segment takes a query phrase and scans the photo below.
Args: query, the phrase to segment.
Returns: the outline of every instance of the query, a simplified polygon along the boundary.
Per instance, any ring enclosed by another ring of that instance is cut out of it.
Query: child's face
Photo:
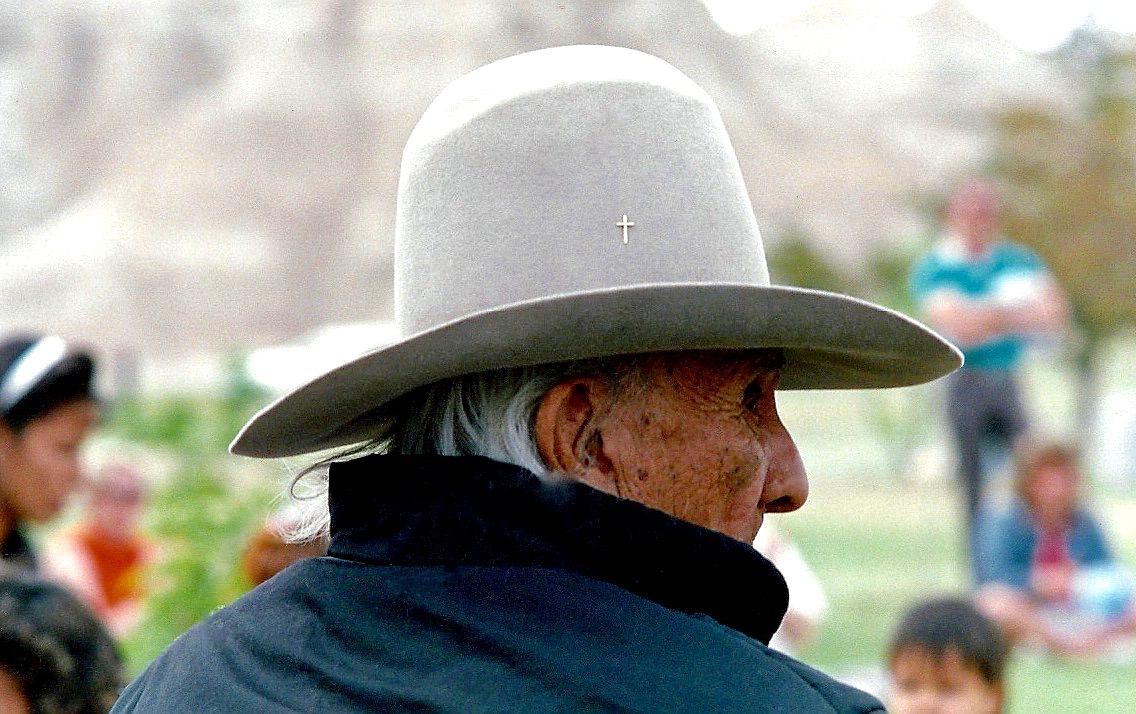
[[[949,651],[940,659],[923,650],[910,648],[897,653],[891,663],[893,687],[889,710],[893,714],[998,714],[1002,711],[1003,691],[1001,685],[988,683],[975,667],[964,661],[956,651]]]

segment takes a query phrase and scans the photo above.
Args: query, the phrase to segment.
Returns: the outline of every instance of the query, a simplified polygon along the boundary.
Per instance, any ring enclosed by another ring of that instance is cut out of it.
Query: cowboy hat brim
[[[280,457],[314,452],[365,441],[372,436],[385,404],[415,388],[445,378],[490,370],[626,354],[703,349],[782,348],[785,360],[779,387],[783,389],[841,389],[897,387],[929,382],[962,366],[962,355],[952,344],[920,323],[890,309],[847,296],[803,288],[741,284],[678,283],[632,286],[553,296],[477,312],[372,351],[342,365],[289,392],[256,414],[231,443],[231,453],[256,457]]]

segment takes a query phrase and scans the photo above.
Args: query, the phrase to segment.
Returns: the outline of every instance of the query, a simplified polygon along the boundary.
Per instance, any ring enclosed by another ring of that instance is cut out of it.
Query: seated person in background
[[[291,564],[303,559],[325,555],[330,542],[325,535],[301,541],[292,541],[289,537],[301,524],[302,513],[292,503],[271,514],[263,527],[250,538],[243,555],[243,570],[252,586],[261,584]]]
[[[138,529],[148,487],[136,468],[122,464],[112,464],[103,468],[89,487],[86,514],[76,526],[63,531],[45,545],[44,571],[65,584],[90,606],[116,636],[125,637],[138,622],[144,597],[143,571],[152,559],[152,544]]]
[[[908,611],[897,628],[889,650],[888,665],[892,683],[889,711],[893,714],[997,714],[1003,711],[1005,696],[1003,679],[1009,650],[1008,643],[996,625],[985,617],[966,599],[946,597],[925,601]]]
[[[1100,654],[1124,634],[1136,632],[1136,611],[1132,596],[1131,575],[1115,561],[1098,520],[1082,505],[1079,495],[1080,474],[1075,450],[1059,443],[1023,441],[1015,451],[1015,499],[1000,513],[988,514],[980,529],[980,582],[976,595],[977,606],[1004,629],[1014,642],[1040,645],[1059,654]]]
[[[820,622],[827,610],[828,604],[822,585],[789,535],[772,520],[767,518],[753,543],[755,549],[772,562],[785,578],[789,593],[788,608],[780,627],[770,640],[770,647],[795,656],[810,644]]]
[[[57,712],[80,714],[102,714],[110,710],[124,683],[125,671],[113,640],[94,614],[79,600],[60,585],[31,574],[0,564],[0,710],[6,714]]]

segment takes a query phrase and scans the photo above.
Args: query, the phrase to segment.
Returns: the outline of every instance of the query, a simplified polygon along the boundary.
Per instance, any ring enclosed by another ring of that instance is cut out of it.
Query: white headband
[[[0,414],[6,414],[36,386],[45,375],[63,359],[67,351],[66,343],[59,336],[49,336],[40,339],[23,352],[13,363],[0,381]]]

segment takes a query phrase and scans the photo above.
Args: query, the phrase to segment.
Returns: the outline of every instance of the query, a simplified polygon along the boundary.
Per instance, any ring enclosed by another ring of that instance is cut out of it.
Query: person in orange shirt
[[[101,714],[110,710],[124,685],[127,674],[124,661],[111,635],[90,608],[64,586],[28,569],[0,562],[0,713],[9,714],[51,712],[70,712],[78,714]]]
[[[133,467],[116,463],[103,468],[89,487],[86,516],[74,527],[64,531],[47,544],[44,554],[44,570],[74,590],[100,617],[117,637],[128,634],[138,620],[145,591],[142,574],[152,557],[152,545],[139,528],[147,487],[140,473]]]

